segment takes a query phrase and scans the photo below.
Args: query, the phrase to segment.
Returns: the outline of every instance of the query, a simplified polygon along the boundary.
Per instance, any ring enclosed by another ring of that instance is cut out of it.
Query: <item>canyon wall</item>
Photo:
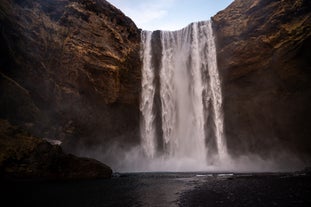
[[[218,63],[223,79],[225,125],[228,147],[232,154],[238,154],[248,152],[258,153],[264,156],[270,156],[272,152],[281,153],[282,149],[286,148],[301,154],[311,154],[311,143],[310,139],[311,131],[311,51],[311,2],[307,0],[236,0],[230,6],[213,17],[214,27],[217,36],[218,56]]]
[[[0,67],[0,118],[8,120],[12,123],[23,127],[36,136],[59,140],[63,141],[63,147],[72,150],[75,146],[94,145],[99,143],[106,144],[116,139],[125,143],[138,140],[140,80],[141,75],[140,46],[140,32],[134,23],[119,10],[104,0],[5,0],[0,2],[0,40],[1,44]]]

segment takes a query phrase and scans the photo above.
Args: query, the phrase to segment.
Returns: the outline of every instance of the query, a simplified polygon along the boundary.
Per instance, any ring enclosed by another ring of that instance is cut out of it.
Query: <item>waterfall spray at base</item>
[[[217,66],[216,50],[211,21],[193,23],[184,29],[177,31],[157,31],[153,32],[147,31],[142,31],[142,57],[143,61],[142,74],[142,92],[140,109],[142,114],[141,119],[141,142],[144,153],[151,162],[157,162],[157,165],[163,166],[172,167],[173,164],[176,170],[188,168],[195,170],[205,170],[209,166],[216,165],[228,157],[224,132],[222,105],[222,97],[221,86]]]

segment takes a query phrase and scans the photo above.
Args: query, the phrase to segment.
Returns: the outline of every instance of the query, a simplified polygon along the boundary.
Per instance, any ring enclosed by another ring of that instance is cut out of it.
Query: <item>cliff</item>
[[[87,144],[92,145],[100,143],[107,143],[117,138],[126,142],[131,139],[137,139],[137,134],[139,118],[140,66],[140,33],[134,23],[119,10],[103,0],[23,0],[5,0],[0,3],[0,22],[1,27],[0,40],[1,44],[0,75],[1,90],[0,95],[0,117],[25,128],[36,136],[62,140],[65,148],[73,149],[74,145]]]
[[[139,101],[141,73],[140,44],[140,32],[133,22],[119,10],[104,0],[5,0],[0,2],[0,119],[7,120],[27,132],[30,136],[18,135],[18,142],[9,139],[16,135],[7,130],[7,122],[1,121],[0,125],[5,129],[1,136],[4,141],[0,146],[12,145],[8,142],[17,143],[32,142],[28,155],[37,150],[37,143],[40,147],[42,141],[26,137],[38,137],[59,140],[63,142],[62,146],[66,151],[77,152],[85,147],[97,147],[103,152],[110,148],[115,140],[123,146],[139,143]],[[311,142],[309,138],[311,134],[311,109],[309,105],[311,98],[311,55],[309,49],[311,45],[311,2],[306,0],[235,0],[230,6],[213,17],[214,28],[217,41],[218,63],[222,79],[224,100],[225,130],[229,150],[232,155],[238,155],[250,152],[266,156],[274,155],[270,152],[279,152],[284,148],[302,155],[311,155]],[[49,146],[49,153],[63,157],[58,148]],[[72,156],[69,161],[75,163],[78,158]],[[112,151],[113,160],[119,159]],[[31,166],[21,170],[29,169],[36,172]],[[34,159],[24,158],[27,162]],[[21,169],[14,165],[12,169]]]
[[[223,79],[224,107],[226,135],[229,149],[234,154],[249,152],[258,153],[264,156],[269,156],[271,152],[281,153],[283,147],[302,154],[310,154],[311,150],[310,136],[311,132],[311,110],[310,106],[311,100],[311,55],[310,51],[311,45],[311,3],[307,0],[236,0],[230,6],[213,17],[217,40],[218,52],[218,63]]]

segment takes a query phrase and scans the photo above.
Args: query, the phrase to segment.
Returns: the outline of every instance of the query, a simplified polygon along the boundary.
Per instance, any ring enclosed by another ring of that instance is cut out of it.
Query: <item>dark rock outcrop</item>
[[[0,2],[0,40],[1,44],[0,65],[0,118],[6,119],[14,124],[22,126],[38,137],[43,137],[62,140],[65,148],[72,149],[77,145],[91,145],[107,143],[116,139],[128,142],[137,140],[139,116],[140,68],[141,63],[139,54],[140,44],[140,33],[135,24],[120,11],[104,0],[5,0]]]
[[[230,151],[234,154],[249,152],[258,153],[264,156],[270,156],[269,152],[273,151],[277,154],[284,147],[301,154],[311,155],[311,143],[310,139],[311,133],[311,69],[311,2],[307,0],[236,0],[226,9],[214,16],[213,20],[217,38],[218,50],[218,63],[223,79],[225,125],[227,138]]]
[[[42,139],[34,137],[22,129],[11,125],[6,121],[0,119],[0,178],[20,179],[83,179],[106,178],[110,178],[112,174],[112,170],[107,166],[95,160],[87,158],[79,158],[73,155],[63,153],[59,145],[52,145],[48,142]]]

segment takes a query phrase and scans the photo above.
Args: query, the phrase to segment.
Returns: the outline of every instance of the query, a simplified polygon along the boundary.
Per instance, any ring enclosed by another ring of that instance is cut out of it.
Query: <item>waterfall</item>
[[[146,156],[150,158],[161,157],[164,159],[175,159],[175,160],[187,158],[199,163],[207,165],[213,162],[217,158],[222,159],[227,156],[226,144],[223,130],[224,126],[223,122],[222,101],[221,85],[218,73],[215,40],[213,34],[211,21],[191,23],[188,27],[178,31],[157,31],[153,32],[147,31],[142,31],[142,58],[143,62],[142,73],[142,88],[140,109],[142,114],[141,119],[141,139],[142,147]],[[160,104],[156,104],[158,99]]]
[[[141,128],[140,126],[141,134],[142,145],[144,150],[148,157],[153,157],[155,153],[155,131],[154,118],[155,116],[153,112],[153,100],[155,92],[154,81],[154,73],[153,68],[151,62],[151,36],[152,32],[143,32],[142,35],[143,54],[142,83],[142,94],[141,99],[140,110],[142,114],[143,119],[141,119]]]

